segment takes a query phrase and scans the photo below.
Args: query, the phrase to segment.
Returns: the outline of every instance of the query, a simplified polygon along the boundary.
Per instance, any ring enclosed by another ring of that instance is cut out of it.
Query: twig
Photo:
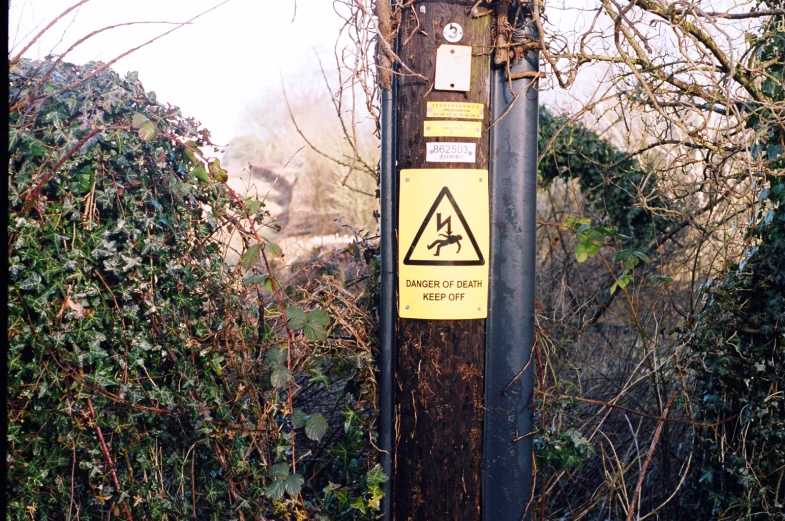
[[[46,79],[55,71],[57,66],[72,50],[91,38],[105,31],[121,27],[134,25],[147,24],[176,24],[175,22],[157,21],[138,21],[136,22],[126,22],[105,27],[94,31],[79,39],[66,50],[58,55],[57,59],[53,62],[51,66],[38,82],[40,86],[43,85]]]
[[[342,166],[349,167],[349,163],[346,163],[332,157],[319,149],[307,138],[297,122],[290,104],[283,81],[283,77],[281,77],[281,87],[285,102],[292,122],[295,127],[295,129],[300,136],[313,151],[322,156]]]
[[[292,361],[291,354],[293,339],[292,333],[288,323],[288,319],[285,306],[281,295],[279,286],[272,274],[272,270],[266,255],[265,248],[261,248],[261,255],[270,278],[271,285],[279,307],[284,324],[287,340],[287,366],[290,376],[288,383],[287,396],[289,415],[293,415],[294,410],[293,406],[292,385],[292,379],[291,375]],[[296,474],[296,464],[295,437],[293,433],[291,437],[292,459],[292,474]]]
[[[316,52],[316,56],[325,85],[328,91],[344,135],[353,151],[354,156],[358,162],[362,165],[364,171],[372,175],[376,173],[374,168],[365,161],[359,154],[356,147],[356,133],[353,139],[349,137],[343,117],[341,115],[340,103],[342,96],[343,89],[340,85],[336,93],[331,89],[327,74],[322,63],[320,56]],[[354,94],[354,85],[351,90]]]
[[[90,0],[82,0],[80,1],[64,11],[54,19],[31,40],[14,58],[9,61],[9,68],[17,63],[21,59],[22,55],[30,49],[46,32],[62,18],[78,7]]]
[[[121,488],[117,476],[114,463],[111,457],[103,435],[97,421],[97,417],[94,410],[91,399],[87,397],[87,403],[94,423],[95,429],[101,445],[102,450],[107,460],[107,463],[110,468],[116,493],[121,493]],[[128,521],[134,521],[129,508],[125,500],[120,500],[124,508]]]
[[[354,170],[357,163],[358,153],[356,146],[357,141],[356,120],[356,90],[352,84],[351,94],[352,100],[351,118],[352,118],[351,124],[352,136],[350,140],[353,151],[351,163],[347,172],[341,183],[342,186],[346,186],[348,180]],[[356,53],[355,58],[355,74],[359,67],[360,55]]]
[[[72,458],[71,481],[71,492],[69,502],[69,509],[67,521],[71,520],[74,501],[75,485],[74,481],[75,477],[76,459],[76,453],[75,440],[76,439],[72,438]]]
[[[736,414],[719,421],[711,423],[701,423],[688,420],[678,419],[671,419],[664,416],[658,416],[652,415],[613,403],[576,396],[562,395],[558,399],[574,399],[578,401],[588,403],[605,407],[618,409],[642,417],[663,422],[676,423],[688,425],[695,427],[704,427],[713,428],[733,420],[739,415]]]
[[[196,453],[196,444],[194,444],[193,449],[191,468],[191,474],[192,496],[192,501],[193,513],[194,519],[198,521],[196,506],[196,496],[195,477],[194,464]]]
[[[7,461],[7,466],[13,464],[16,460],[20,458],[23,453],[37,440],[41,432],[48,423],[51,418],[55,413],[57,409],[53,409],[51,413],[47,417],[35,434],[30,439],[22,450],[18,451],[16,456]],[[65,395],[60,398],[58,403],[62,401],[65,397]]]
[[[214,10],[231,0],[225,0],[220,3],[182,23],[178,24],[176,27],[157,36],[140,45],[125,52],[101,66],[80,80],[70,85],[67,90],[71,90],[82,84],[112,65],[116,62],[134,52],[144,47],[190,23],[204,15]]]
[[[641,493],[642,486],[646,475],[646,472],[650,463],[655,449],[658,444],[664,421],[668,414],[670,408],[676,395],[676,390],[672,391],[672,392],[667,405],[663,413],[663,419],[658,424],[653,438],[645,461],[642,469],[640,470],[638,482],[630,504],[626,521],[632,521],[635,512],[636,504]]]
[[[393,50],[390,43],[384,38],[380,38],[379,40],[382,44],[387,55],[400,65],[407,73],[415,77],[423,80],[431,84],[431,80],[427,77],[421,74],[415,72],[406,65],[403,61]],[[367,17],[367,13],[365,7],[360,0],[355,0],[355,4]],[[377,21],[370,17],[370,18],[373,23],[376,30],[377,34],[382,34],[381,30]]]
[[[39,193],[41,189],[62,164],[75,152],[91,138],[101,131],[101,128],[93,128],[90,132],[65,153],[61,159],[56,163],[31,192],[21,213],[23,213],[29,210],[33,200],[37,199]]]

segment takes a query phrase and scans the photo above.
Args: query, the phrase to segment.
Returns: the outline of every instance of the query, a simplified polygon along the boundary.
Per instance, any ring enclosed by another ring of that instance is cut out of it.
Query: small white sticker
[[[452,22],[445,26],[443,30],[443,34],[446,40],[452,43],[455,43],[461,40],[463,35],[462,27],[456,23]]]
[[[426,162],[476,163],[476,143],[446,142],[435,142],[426,144]]]

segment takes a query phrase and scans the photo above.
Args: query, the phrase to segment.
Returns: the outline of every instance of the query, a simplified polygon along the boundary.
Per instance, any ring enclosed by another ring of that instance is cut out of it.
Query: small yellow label
[[[424,137],[459,137],[480,138],[482,130],[482,123],[478,121],[442,121],[437,120],[433,121],[424,121]]]
[[[398,261],[399,297],[398,308],[400,318],[455,320],[486,318],[488,301],[489,251],[489,204],[488,171],[481,169],[405,169],[400,171],[399,242]]]
[[[484,116],[484,105],[479,103],[447,102],[427,102],[427,117],[432,118],[444,118],[467,119],[473,119],[482,120]]]

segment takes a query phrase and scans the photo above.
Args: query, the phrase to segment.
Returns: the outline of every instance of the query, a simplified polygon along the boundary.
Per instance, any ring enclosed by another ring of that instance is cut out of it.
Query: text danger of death
[[[406,287],[423,288],[432,288],[447,289],[456,288],[460,289],[477,288],[483,288],[483,280],[445,280],[441,281],[437,280],[416,280],[406,279]]]

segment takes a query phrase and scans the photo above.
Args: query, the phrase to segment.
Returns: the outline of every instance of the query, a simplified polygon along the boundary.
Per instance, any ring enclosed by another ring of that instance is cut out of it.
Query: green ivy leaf
[[[308,380],[311,382],[321,382],[325,388],[329,388],[329,381],[326,375],[322,371],[317,368],[310,368],[310,372],[313,376]]]
[[[289,469],[288,464],[284,463],[278,463],[273,465],[269,468],[268,473],[271,477],[280,478],[284,478],[289,475]]]
[[[305,426],[308,415],[304,411],[300,410],[295,410],[291,418],[292,427],[296,429],[301,428]]]
[[[198,145],[195,141],[191,140],[184,143],[187,145],[193,149],[193,150],[189,149],[188,147],[184,147],[183,150],[184,155],[188,161],[195,165],[200,165],[194,152],[194,150],[198,150]]]
[[[308,323],[307,314],[299,307],[293,307],[286,307],[287,325],[290,330],[297,330],[302,328]]]
[[[287,350],[280,348],[271,348],[267,351],[265,360],[267,365],[272,366],[283,364],[287,358]]]
[[[330,325],[330,319],[328,314],[323,310],[317,308],[310,312],[308,316],[309,321],[320,325],[326,327]]]
[[[704,482],[704,481],[710,485],[713,481],[713,476],[714,470],[710,467],[704,467],[700,469],[701,476],[698,480],[699,483]]]
[[[276,244],[268,241],[266,244],[267,249],[271,252],[270,253],[276,257],[281,257],[282,255],[282,251],[280,247]]]
[[[93,185],[95,178],[94,171],[90,166],[86,166],[79,171],[76,175],[76,182],[71,184],[71,190],[76,195],[82,195],[86,194],[92,190]]]
[[[24,280],[17,286],[20,290],[27,291],[32,291],[34,290],[39,292],[44,289],[43,285],[41,284],[42,278],[40,274],[33,272],[29,277]]]
[[[327,431],[328,423],[322,414],[316,413],[317,414],[310,415],[307,420],[305,426],[305,433],[308,438],[315,441],[320,441]]]
[[[150,121],[146,121],[146,122],[142,124],[138,131],[138,135],[143,141],[148,143],[154,139],[157,133],[157,131],[154,123]]]
[[[304,483],[304,478],[297,474],[291,474],[283,480],[284,487],[287,493],[291,496],[298,495]]]
[[[626,249],[617,252],[614,258],[614,262],[620,262],[625,260],[629,258],[632,254],[632,250]]]
[[[369,470],[366,476],[366,480],[369,486],[381,484],[387,482],[390,478],[385,474],[383,469],[378,462],[373,468]]]
[[[369,490],[369,496],[367,503],[369,508],[379,511],[380,507],[380,500],[384,497],[384,493],[377,487]]]
[[[649,276],[649,280],[654,283],[659,282],[665,284],[670,284],[674,280],[670,277],[665,275],[661,275],[656,274]]]
[[[271,384],[274,388],[281,388],[287,385],[291,381],[292,377],[291,372],[287,368],[282,365],[278,365],[273,368],[270,378]]]
[[[191,173],[195,177],[200,181],[206,183],[210,183],[210,178],[208,173],[204,166],[200,165],[193,169]]]
[[[222,367],[221,363],[224,361],[225,357],[216,353],[212,357],[209,362],[210,367],[218,376],[222,375]]]
[[[19,138],[19,130],[12,127],[10,127],[8,132],[9,138],[9,150],[14,150]]]
[[[313,342],[326,340],[328,336],[327,332],[323,326],[317,323],[311,322],[310,321],[305,324],[303,330],[307,340]]]
[[[47,156],[49,149],[44,144],[39,141],[33,140],[26,142],[31,155],[35,158],[42,158]]]
[[[132,117],[131,125],[132,129],[139,130],[145,123],[149,122],[149,118],[141,113],[135,113]]]
[[[221,182],[226,182],[228,179],[228,171],[222,168],[221,168],[219,159],[216,158],[208,164],[208,166],[216,181]]]
[[[364,514],[367,514],[367,506],[363,498],[362,497],[358,497],[350,504],[351,508],[356,509],[360,511]]]
[[[782,153],[782,145],[778,143],[773,143],[767,145],[766,149],[767,159],[772,161],[778,158]]]
[[[575,258],[579,263],[583,263],[588,257],[588,252],[587,247],[584,243],[580,243],[576,246],[575,253]]]
[[[275,500],[279,500],[283,497],[285,490],[285,485],[283,479],[276,479],[267,487],[265,491],[265,495],[271,499]]]
[[[267,275],[255,275],[244,278],[242,282],[243,286],[247,286],[264,283],[267,278]]]
[[[255,243],[250,245],[244,253],[240,261],[241,266],[246,270],[247,270],[254,266],[259,261],[261,252],[260,245],[259,243]]]

